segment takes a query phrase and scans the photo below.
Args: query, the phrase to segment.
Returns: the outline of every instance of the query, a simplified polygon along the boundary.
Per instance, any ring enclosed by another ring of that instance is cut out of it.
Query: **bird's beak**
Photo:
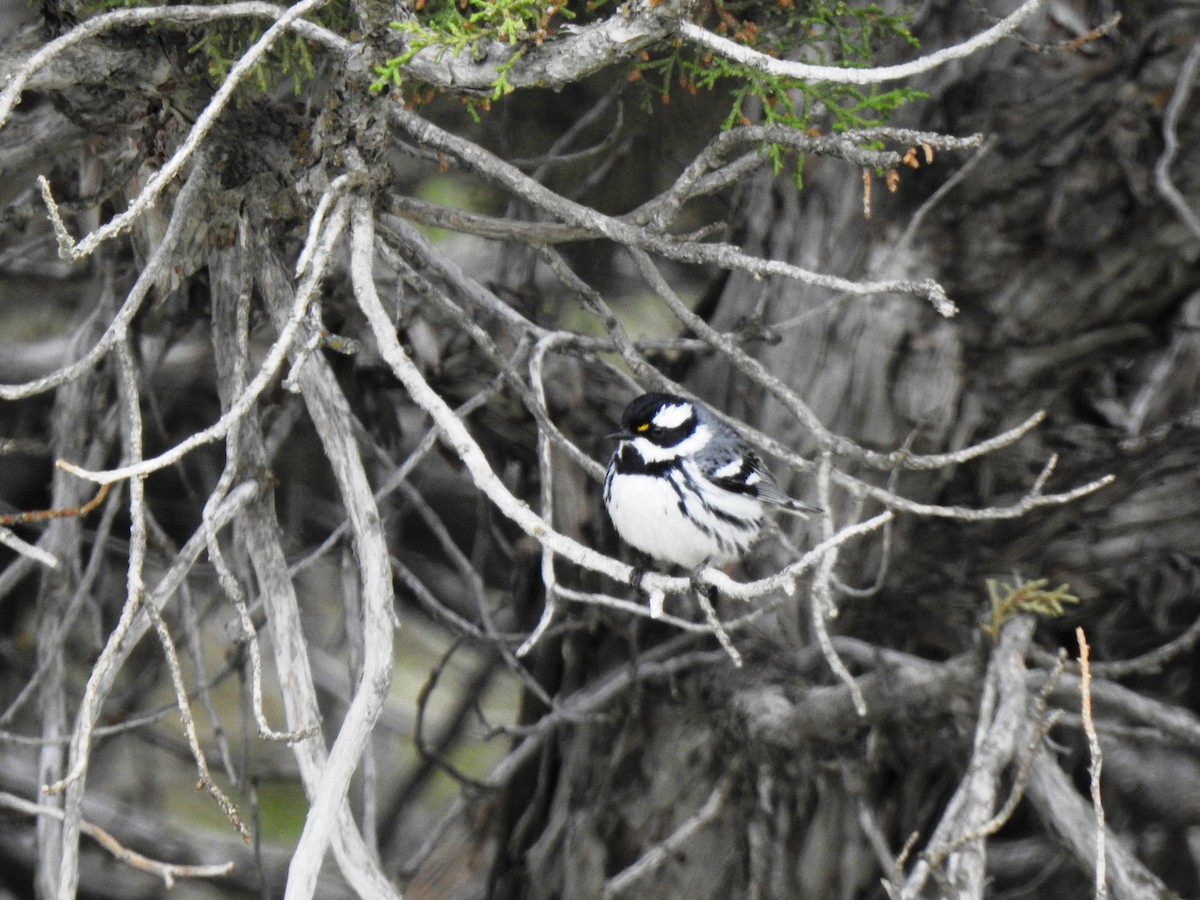
[[[610,440],[624,440],[632,438],[632,435],[626,431],[619,431],[606,435],[606,438]]]

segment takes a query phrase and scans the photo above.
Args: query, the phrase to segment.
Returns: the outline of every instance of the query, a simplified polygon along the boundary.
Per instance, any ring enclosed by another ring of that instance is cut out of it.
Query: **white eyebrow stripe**
[[[652,419],[654,424],[667,429],[675,428],[685,423],[692,416],[692,405],[688,403],[666,405],[656,412]]]

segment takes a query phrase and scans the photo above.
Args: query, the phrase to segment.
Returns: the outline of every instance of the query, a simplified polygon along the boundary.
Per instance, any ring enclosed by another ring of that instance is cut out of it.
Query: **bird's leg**
[[[651,561],[650,557],[635,550],[633,568],[629,580],[631,586],[640,593],[650,593],[643,585],[644,578],[651,570]]]
[[[706,558],[688,572],[688,577],[691,587],[692,592],[699,597],[703,597],[711,602],[715,602],[717,598],[717,592],[715,586],[709,585],[700,580],[701,573],[710,566],[710,559]]]

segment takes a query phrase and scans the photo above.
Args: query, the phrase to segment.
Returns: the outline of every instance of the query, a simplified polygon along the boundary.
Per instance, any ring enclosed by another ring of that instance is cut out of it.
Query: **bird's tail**
[[[809,513],[818,513],[823,512],[822,508],[809,505],[793,498],[787,498],[785,502],[779,504],[780,510],[786,513],[806,518]]]

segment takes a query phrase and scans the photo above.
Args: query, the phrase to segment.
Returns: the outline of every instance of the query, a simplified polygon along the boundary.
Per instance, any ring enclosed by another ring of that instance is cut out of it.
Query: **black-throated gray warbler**
[[[646,393],[633,400],[621,414],[621,431],[609,436],[620,440],[609,464],[603,488],[604,502],[619,535],[636,549],[656,559],[691,569],[708,565],[722,565],[741,559],[762,530],[768,506],[798,514],[817,510],[785,495],[760,459],[740,434],[700,404],[666,393]]]

